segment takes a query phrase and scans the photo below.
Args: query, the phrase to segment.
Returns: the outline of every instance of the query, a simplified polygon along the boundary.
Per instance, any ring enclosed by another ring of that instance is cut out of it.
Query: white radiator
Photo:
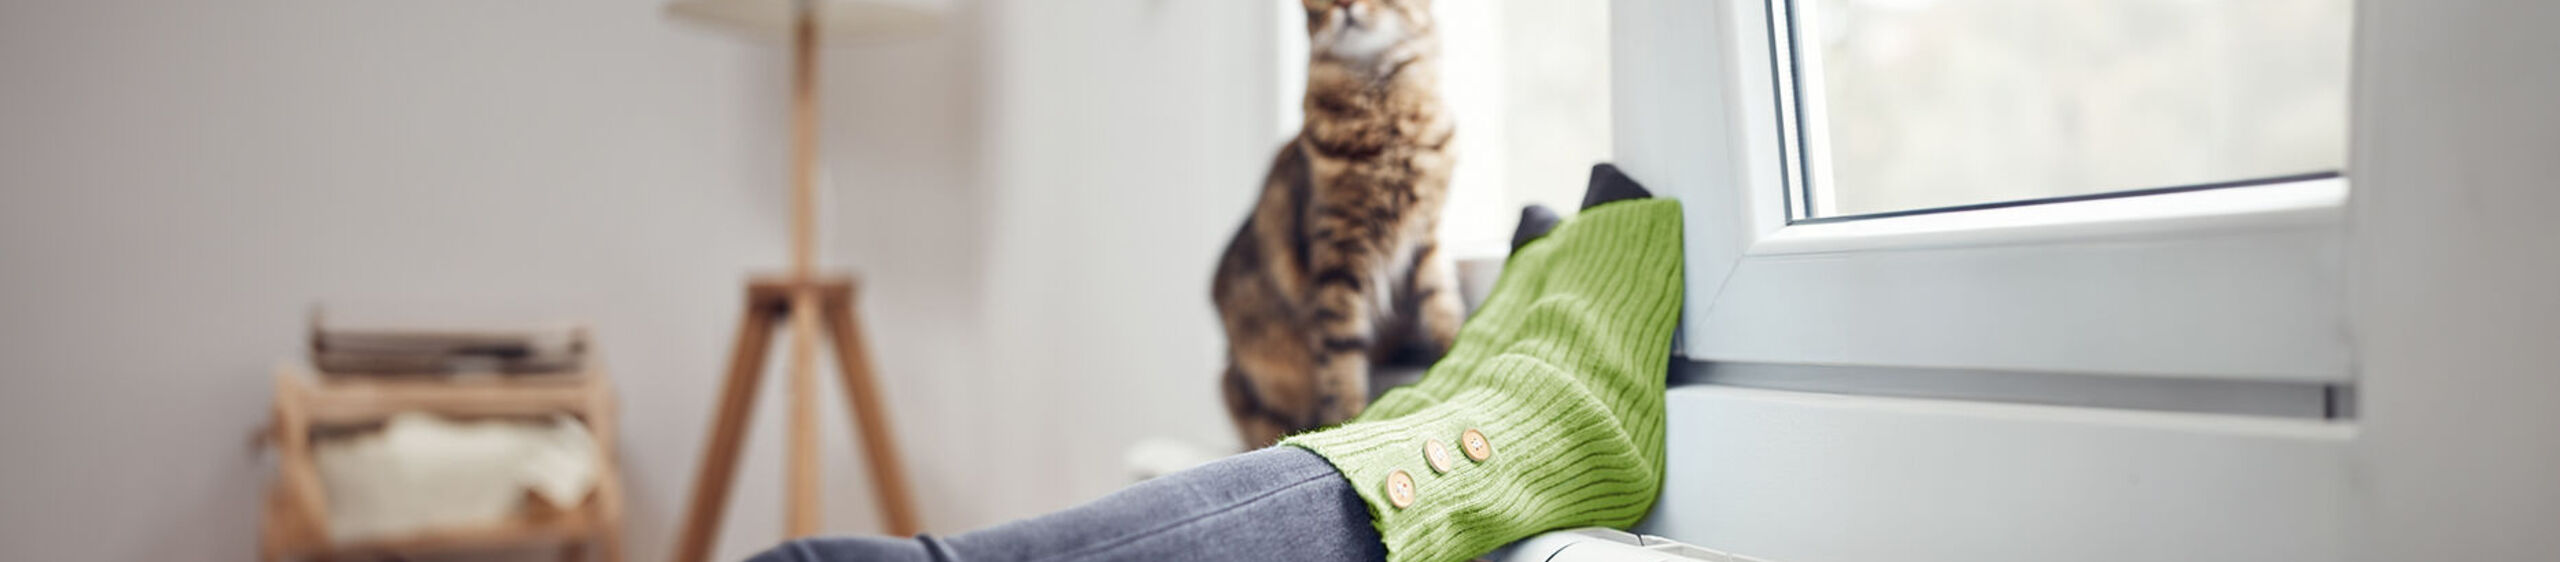
[[[1634,534],[1607,528],[1592,527],[1546,533],[1514,544],[1486,558],[1499,562],[1763,562],[1757,559],[1724,553],[1681,543],[1656,536]]]

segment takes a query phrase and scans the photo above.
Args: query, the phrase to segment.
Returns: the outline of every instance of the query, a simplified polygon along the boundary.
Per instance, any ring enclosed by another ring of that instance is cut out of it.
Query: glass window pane
[[[2246,180],[2339,170],[2344,162],[2350,0],[1793,0],[1796,71],[1812,216],[1852,215]]]

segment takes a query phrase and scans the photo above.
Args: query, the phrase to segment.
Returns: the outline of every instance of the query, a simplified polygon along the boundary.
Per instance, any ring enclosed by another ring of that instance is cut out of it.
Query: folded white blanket
[[[598,472],[597,445],[585,426],[572,416],[560,415],[537,421],[453,421],[429,414],[412,412],[394,416],[381,431],[314,443],[314,458],[326,493],[331,541],[342,542],[393,537],[433,529],[486,525],[503,521],[520,510],[530,492],[544,502],[566,510],[579,505],[594,487]]]

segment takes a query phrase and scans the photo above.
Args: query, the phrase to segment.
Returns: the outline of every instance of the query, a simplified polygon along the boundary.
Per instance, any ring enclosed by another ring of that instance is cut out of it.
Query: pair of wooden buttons
[[[1409,473],[1397,469],[1388,475],[1385,486],[1390,504],[1399,509],[1407,507],[1415,501],[1417,494],[1416,485]],[[1446,445],[1436,439],[1427,439],[1423,448],[1426,464],[1437,474],[1444,474],[1456,469],[1454,458]],[[1490,458],[1492,451],[1489,440],[1478,430],[1470,428],[1464,431],[1460,437],[1461,448],[1469,459],[1480,463]]]

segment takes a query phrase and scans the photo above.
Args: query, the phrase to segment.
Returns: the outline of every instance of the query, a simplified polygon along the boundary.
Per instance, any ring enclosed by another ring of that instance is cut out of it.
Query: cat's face
[[[1332,58],[1358,63],[1376,63],[1391,53],[1409,50],[1396,48],[1407,43],[1430,35],[1433,24],[1430,13],[1431,0],[1301,0],[1306,9],[1311,49],[1319,58]]]

